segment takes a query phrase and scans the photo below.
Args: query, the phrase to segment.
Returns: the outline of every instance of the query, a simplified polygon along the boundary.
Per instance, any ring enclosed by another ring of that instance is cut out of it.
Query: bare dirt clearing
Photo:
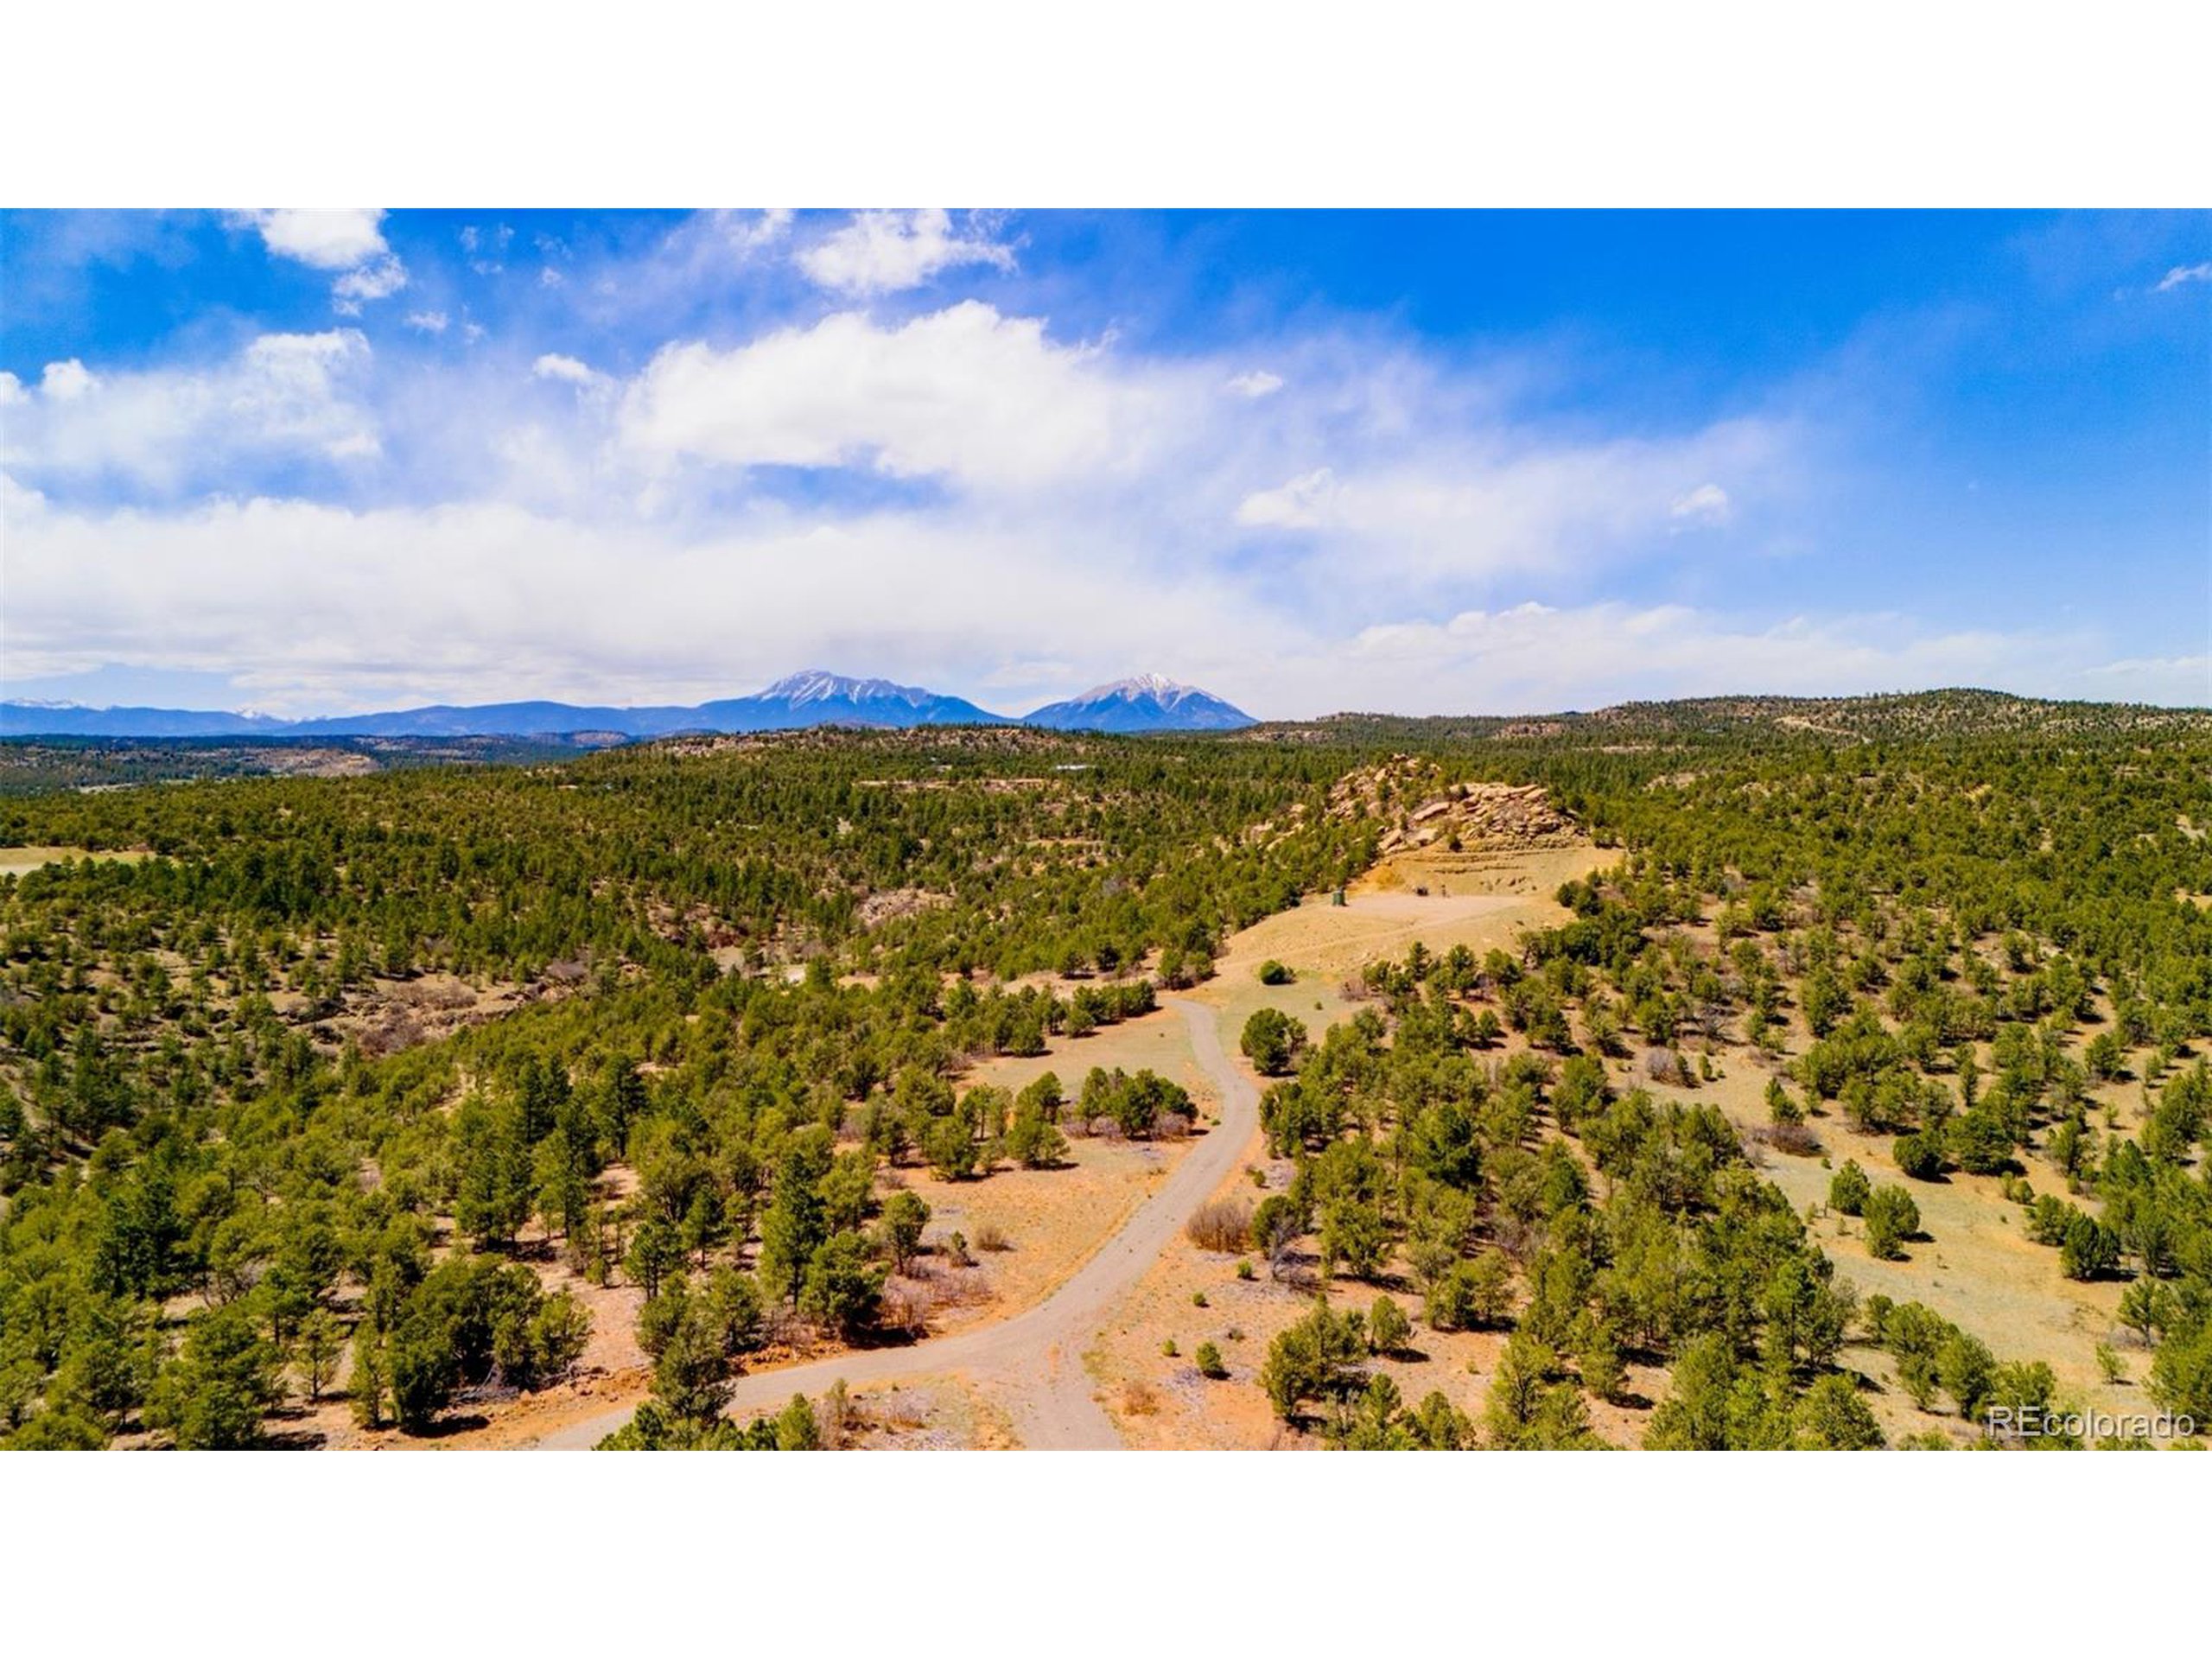
[[[0,876],[20,875],[53,863],[84,859],[103,861],[136,862],[151,856],[151,853],[143,850],[98,851],[81,848],[39,846],[0,848]]]

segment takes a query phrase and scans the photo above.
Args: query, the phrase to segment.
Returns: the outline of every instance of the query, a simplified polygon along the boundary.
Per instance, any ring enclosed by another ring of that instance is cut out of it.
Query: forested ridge
[[[1145,1135],[1188,1118],[1164,1079],[1080,1075],[1016,1099],[961,1083],[972,1058],[1043,1051],[1206,976],[1226,935],[1364,868],[1388,820],[1332,815],[1330,785],[1397,750],[1428,753],[1455,777],[1537,784],[1625,862],[1565,895],[1579,917],[1510,963],[1411,959],[1372,972],[1372,1011],[1281,1060],[1268,1128],[1300,1180],[1253,1234],[1258,1248],[1311,1241],[1332,1276],[1412,1274],[1427,1318],[1512,1328],[1511,1381],[1480,1424],[1370,1395],[1342,1315],[1319,1312],[1270,1382],[1285,1413],[1347,1444],[1578,1444],[1625,1354],[1669,1368],[1654,1444],[1864,1444],[1867,1424],[1838,1361],[1847,1341],[1962,1382],[1961,1416],[2048,1389],[2030,1354],[1975,1355],[1916,1313],[1853,1300],[1720,1115],[1626,1086],[1606,1059],[1661,1054],[1694,1079],[1701,1055],[1765,1047],[1778,1061],[1771,1156],[1832,1112],[1899,1139],[1897,1191],[1954,1167],[2010,1173],[2056,1271],[2126,1278],[2160,1399],[2212,1417],[2212,1231],[2202,1147],[2212,1002],[2212,734],[2196,715],[1976,701],[1676,706],[1530,722],[1319,722],[1210,739],[1116,740],[995,730],[804,734],[640,746],[538,766],[423,768],[360,778],[245,778],[0,801],[0,844],[149,851],[141,862],[67,861],[0,880],[0,1432],[10,1445],[264,1444],[340,1376],[361,1421],[426,1433],[468,1391],[539,1389],[576,1365],[589,1321],[523,1258],[527,1231],[587,1276],[643,1285],[656,1395],[639,1444],[766,1443],[715,1425],[725,1379],[783,1323],[858,1340],[899,1319],[884,1282],[925,1222],[876,1176],[905,1161],[969,1178],[1001,1161],[1051,1166],[1053,1140],[1100,1117]],[[405,1041],[376,1041],[382,1005],[438,976],[512,989],[495,1016]]]

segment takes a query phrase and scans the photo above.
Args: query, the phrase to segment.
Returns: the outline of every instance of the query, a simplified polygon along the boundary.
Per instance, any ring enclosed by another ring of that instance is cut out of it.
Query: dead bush
[[[1158,1394],[1149,1384],[1141,1380],[1132,1380],[1125,1384],[1122,1392],[1123,1409],[1131,1415],[1146,1416],[1155,1414],[1160,1407]]]
[[[985,1252],[998,1253],[1011,1251],[1014,1243],[1002,1228],[995,1223],[985,1221],[977,1225],[974,1242],[976,1249]]]
[[[1749,1131],[1749,1138],[1790,1156],[1807,1157],[1818,1155],[1823,1149],[1823,1144],[1816,1132],[1808,1125],[1798,1123],[1758,1126]]]
[[[926,1332],[929,1316],[936,1303],[936,1295],[930,1287],[906,1280],[893,1280],[886,1287],[882,1297],[883,1323],[893,1331],[919,1336]]]
[[[1217,1199],[1204,1205],[1189,1218],[1185,1230],[1189,1241],[1202,1249],[1223,1254],[1242,1253],[1248,1246],[1253,1211],[1250,1205],[1233,1199]]]

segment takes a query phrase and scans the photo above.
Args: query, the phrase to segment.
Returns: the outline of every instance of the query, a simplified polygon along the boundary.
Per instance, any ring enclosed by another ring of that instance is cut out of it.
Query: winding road
[[[742,1418],[779,1406],[794,1393],[818,1393],[842,1377],[848,1384],[875,1383],[956,1371],[989,1386],[1006,1402],[1022,1446],[1033,1449],[1112,1449],[1122,1445],[1118,1430],[1095,1397],[1083,1359],[1111,1307],[1138,1282],[1191,1216],[1244,1159],[1257,1126],[1258,1090],[1223,1050],[1215,1010],[1183,998],[1166,999],[1185,1021],[1193,1055],[1219,1093],[1218,1122],[1084,1265],[1041,1302],[1011,1318],[969,1331],[902,1347],[855,1351],[821,1361],[745,1374],[732,1389],[728,1411]],[[634,1408],[627,1407],[564,1427],[534,1443],[543,1449],[587,1449],[627,1421]]]

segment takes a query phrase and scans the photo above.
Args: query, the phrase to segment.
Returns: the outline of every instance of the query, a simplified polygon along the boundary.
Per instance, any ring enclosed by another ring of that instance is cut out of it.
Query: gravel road
[[[781,1406],[794,1393],[817,1394],[842,1377],[849,1385],[870,1384],[957,1372],[985,1385],[1007,1404],[1021,1444],[1032,1449],[1113,1449],[1123,1444],[1113,1421],[1096,1400],[1083,1360],[1111,1308],[1138,1281],[1192,1214],[1246,1156],[1257,1125],[1257,1088],[1222,1049],[1217,1011],[1185,998],[1166,999],[1185,1021],[1194,1056],[1219,1093],[1218,1122],[1183,1159],[1158,1192],[1145,1200],[1083,1266],[1040,1303],[1013,1317],[969,1331],[903,1347],[852,1351],[824,1360],[746,1374],[734,1386],[728,1411],[741,1418]],[[586,1449],[628,1421],[630,1407],[567,1426],[534,1443],[543,1449]]]

